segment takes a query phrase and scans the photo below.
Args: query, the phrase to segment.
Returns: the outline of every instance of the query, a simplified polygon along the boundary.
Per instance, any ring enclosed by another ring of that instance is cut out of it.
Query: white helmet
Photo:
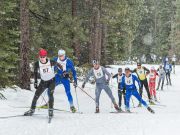
[[[65,50],[60,49],[58,52],[58,55],[61,56],[66,54]]]

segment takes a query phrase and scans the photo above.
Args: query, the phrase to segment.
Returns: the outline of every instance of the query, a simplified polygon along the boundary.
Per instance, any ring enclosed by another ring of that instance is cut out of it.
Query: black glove
[[[59,63],[57,63],[58,69],[59,67],[62,71],[63,70],[63,66]]]
[[[76,81],[75,79],[73,84],[76,89],[77,86],[77,79]]]
[[[86,87],[85,86],[85,81],[82,85],[82,88]]]
[[[68,72],[64,71],[63,72],[63,77],[65,78],[69,78],[69,76]]]
[[[37,82],[34,82],[34,88],[37,89],[38,87],[38,86]]]

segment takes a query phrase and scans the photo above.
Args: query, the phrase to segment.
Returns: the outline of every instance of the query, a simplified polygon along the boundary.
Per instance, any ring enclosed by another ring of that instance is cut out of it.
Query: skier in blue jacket
[[[74,86],[76,89],[77,85],[77,80],[76,71],[73,63],[66,55],[65,51],[61,49],[58,52],[58,57],[54,58],[54,62],[55,61],[60,64],[62,64],[63,70],[58,68],[56,65],[55,70],[57,69],[57,74],[55,76],[56,86],[60,84],[63,84],[70,106],[71,111],[74,113],[76,112],[76,108],[74,107],[72,93],[71,95],[70,81],[69,76],[69,72],[72,72],[73,77],[74,81]]]
[[[114,79],[115,77],[117,79],[118,87],[118,92],[119,104],[119,108],[121,108],[122,102],[122,96],[124,99],[124,103],[125,105],[125,100],[126,102],[125,97],[125,88],[122,90],[120,90],[120,85],[122,81],[122,77],[126,74],[122,73],[122,68],[118,68],[118,73],[111,77]]]
[[[126,111],[129,112],[130,112],[130,104],[129,106],[130,99],[132,95],[136,97],[138,101],[144,105],[148,110],[149,112],[154,113],[155,113],[154,110],[151,109],[143,99],[142,99],[137,90],[135,83],[136,81],[138,84],[140,89],[141,84],[139,80],[135,75],[131,74],[131,72],[129,68],[127,68],[129,67],[125,68],[125,76],[122,77],[122,81],[120,85],[120,89],[123,90],[125,87],[126,91]]]

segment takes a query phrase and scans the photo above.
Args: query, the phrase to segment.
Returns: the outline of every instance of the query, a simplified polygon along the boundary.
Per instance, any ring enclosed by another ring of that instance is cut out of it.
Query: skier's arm
[[[91,69],[88,73],[85,79],[84,83],[87,83],[90,77],[93,76],[93,69]]]
[[[113,80],[115,78],[117,78],[118,74],[114,74],[116,75],[112,76]]]
[[[170,63],[170,73],[172,70],[172,65]]]
[[[144,66],[144,71],[145,69],[147,75],[148,74],[150,73],[150,70],[145,67]]]
[[[61,69],[63,69],[62,65],[57,62],[53,60],[50,60],[51,66],[53,66],[57,67]]]
[[[141,85],[141,84],[139,79],[134,75],[133,76],[134,80],[137,81],[137,82],[139,86],[140,89]]]
[[[136,68],[130,72],[135,73],[136,73]]]
[[[70,66],[71,72],[72,72],[74,81],[77,81],[77,76],[76,71],[74,65],[74,63],[70,60],[68,60],[68,65]]]
[[[39,62],[37,61],[34,65],[34,82],[37,83],[38,72],[39,66]]]
[[[111,75],[107,70],[106,68],[102,67],[103,72],[105,72],[105,73],[108,77],[108,82],[110,80],[111,76]]]

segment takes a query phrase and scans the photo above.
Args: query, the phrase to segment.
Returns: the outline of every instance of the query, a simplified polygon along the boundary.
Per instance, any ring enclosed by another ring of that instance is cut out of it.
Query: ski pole
[[[81,88],[82,87],[76,86],[89,97],[96,102],[94,98],[91,96],[85,91]]]
[[[41,106],[42,104],[43,106],[43,101],[45,101],[46,102],[44,97],[45,97],[46,91],[44,92],[44,96],[42,96]]]
[[[76,88],[75,86],[76,99],[78,108],[78,112],[79,110],[79,105],[77,93]]]

